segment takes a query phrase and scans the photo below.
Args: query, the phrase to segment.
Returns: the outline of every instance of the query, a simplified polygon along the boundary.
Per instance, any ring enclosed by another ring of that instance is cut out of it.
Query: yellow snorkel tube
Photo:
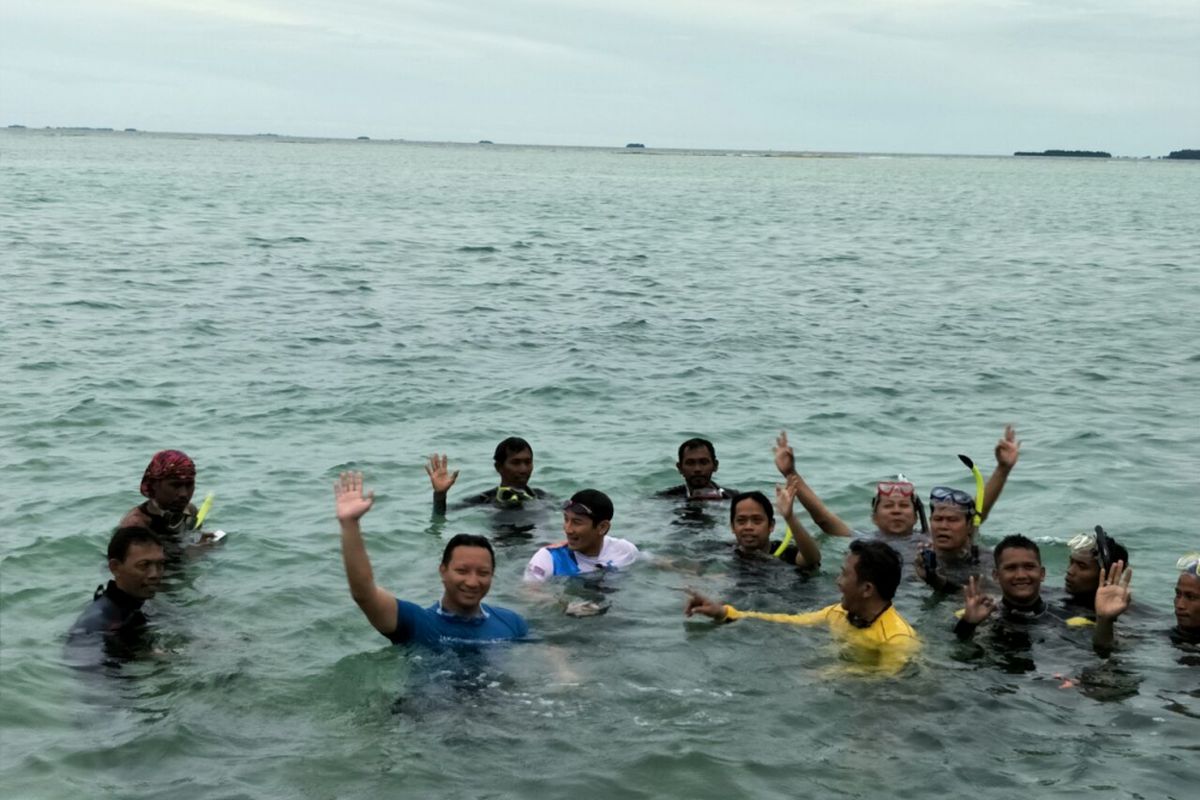
[[[959,454],[958,457],[972,472],[976,483],[975,510],[973,521],[974,526],[977,528],[981,525],[983,518],[982,514],[984,506],[985,481],[981,472],[971,459],[967,455]]]
[[[779,558],[787,549],[793,540],[793,535],[790,526],[785,525],[785,535],[779,547],[773,552],[773,557]]]
[[[198,530],[208,515],[212,507],[215,496],[213,492],[209,492],[206,496],[199,509],[193,525],[193,530]]]

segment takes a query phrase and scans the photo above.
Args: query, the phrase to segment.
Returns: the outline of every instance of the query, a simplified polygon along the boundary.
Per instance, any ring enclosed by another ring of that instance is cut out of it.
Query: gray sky
[[[642,141],[648,146],[953,153],[1008,153],[1018,149],[1105,149],[1117,155],[1162,155],[1175,148],[1200,148],[1200,0],[494,0],[6,0],[0,7],[0,124],[99,126],[151,130],[331,136],[597,145]]]

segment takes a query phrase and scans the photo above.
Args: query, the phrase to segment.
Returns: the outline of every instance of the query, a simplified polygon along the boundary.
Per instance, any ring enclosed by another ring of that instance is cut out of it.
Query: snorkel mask
[[[1200,552],[1194,552],[1185,555],[1180,558],[1176,565],[1181,572],[1187,574],[1200,578]]]
[[[1107,572],[1113,564],[1109,537],[1101,526],[1097,525],[1093,533],[1085,532],[1078,534],[1068,541],[1068,546],[1072,553],[1087,552],[1095,558],[1101,567],[1102,572]]]
[[[922,534],[928,535],[930,530],[927,519],[924,505],[916,492],[914,484],[905,477],[902,473],[898,473],[894,478],[878,481],[876,488],[876,493],[872,500],[872,512],[876,509],[881,497],[896,494],[903,496],[910,497],[921,525]]]
[[[505,508],[519,508],[523,506],[526,501],[535,499],[535,496],[527,490],[510,487],[501,485],[497,487],[495,495],[495,502],[498,507]]]

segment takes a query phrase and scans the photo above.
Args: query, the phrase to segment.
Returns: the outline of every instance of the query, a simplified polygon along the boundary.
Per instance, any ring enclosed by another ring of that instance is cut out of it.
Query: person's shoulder
[[[529,627],[527,622],[522,615],[515,611],[507,608],[497,606],[483,605],[485,611],[501,624],[508,628],[518,637],[526,635],[529,631]]]
[[[115,609],[111,601],[104,595],[100,595],[91,601],[83,610],[70,629],[72,634],[82,634],[105,633],[114,626],[113,613]]]
[[[148,527],[151,521],[149,516],[140,504],[130,509],[121,519],[118,527]]]
[[[638,547],[632,542],[626,539],[618,537],[608,536],[605,539],[605,549],[610,551],[612,555],[622,554],[623,555],[637,555],[639,551]],[[604,555],[611,555],[607,553]]]
[[[740,493],[737,489],[726,486],[721,486],[717,485],[724,499],[730,499]]]
[[[914,641],[919,640],[916,632],[904,617],[896,610],[895,606],[891,606],[880,617],[880,631],[883,641],[888,642],[910,639]]]

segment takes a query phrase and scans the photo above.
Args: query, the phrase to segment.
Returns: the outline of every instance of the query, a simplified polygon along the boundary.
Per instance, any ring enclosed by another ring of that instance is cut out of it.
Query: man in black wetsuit
[[[683,484],[658,492],[656,497],[696,500],[726,500],[737,494],[736,490],[719,486],[712,478],[720,466],[712,442],[702,438],[692,438],[679,445],[676,468],[684,479]]]
[[[92,602],[77,619],[70,632],[72,639],[93,635],[127,641],[134,640],[147,621],[142,611],[143,604],[157,593],[166,559],[161,541],[151,530],[141,527],[121,527],[113,534],[108,545],[108,565],[113,577],[106,586],[98,587]]]
[[[532,446],[521,437],[509,437],[499,443],[494,452],[494,466],[499,476],[499,483],[496,487],[459,501],[458,507],[482,505],[492,505],[501,508],[521,508],[527,501],[544,499],[548,495],[541,490],[529,487],[528,483],[534,468]],[[459,470],[449,471],[447,455],[433,454],[424,468],[430,479],[433,492],[433,509],[435,514],[445,514],[447,507],[447,497],[459,474]]]
[[[731,528],[736,540],[735,551],[739,557],[778,559],[804,569],[814,569],[820,566],[821,555],[818,547],[796,518],[793,511],[795,495],[789,487],[779,487],[776,491],[776,505],[792,533],[793,541],[784,546],[784,542],[770,539],[775,529],[774,509],[764,494],[756,491],[735,494],[731,499],[730,516]]]
[[[1096,592],[1100,587],[1107,570],[1118,561],[1129,567],[1129,555],[1127,549],[1114,539],[1106,535],[1107,547],[1103,557],[1097,543],[1097,535],[1091,531],[1074,536],[1067,545],[1071,548],[1064,584],[1067,595],[1067,604],[1072,610],[1089,612],[1094,610]]]
[[[1031,626],[1046,624],[1069,626],[1092,624],[1089,620],[1068,617],[1066,612],[1048,605],[1041,596],[1041,586],[1046,575],[1037,544],[1021,534],[1014,534],[1004,538],[993,550],[995,565],[993,576],[1003,595],[998,604],[982,590],[979,579],[971,577],[964,589],[965,607],[953,631],[962,640],[971,638],[979,625],[996,611],[997,634],[1011,643],[1028,647]],[[1112,623],[1128,605],[1131,570],[1124,570],[1124,565],[1118,562],[1102,581],[1103,589],[1097,591],[1095,602],[1097,617],[1103,619],[1095,625],[1093,643],[1098,648],[1110,645],[1112,638]]]

